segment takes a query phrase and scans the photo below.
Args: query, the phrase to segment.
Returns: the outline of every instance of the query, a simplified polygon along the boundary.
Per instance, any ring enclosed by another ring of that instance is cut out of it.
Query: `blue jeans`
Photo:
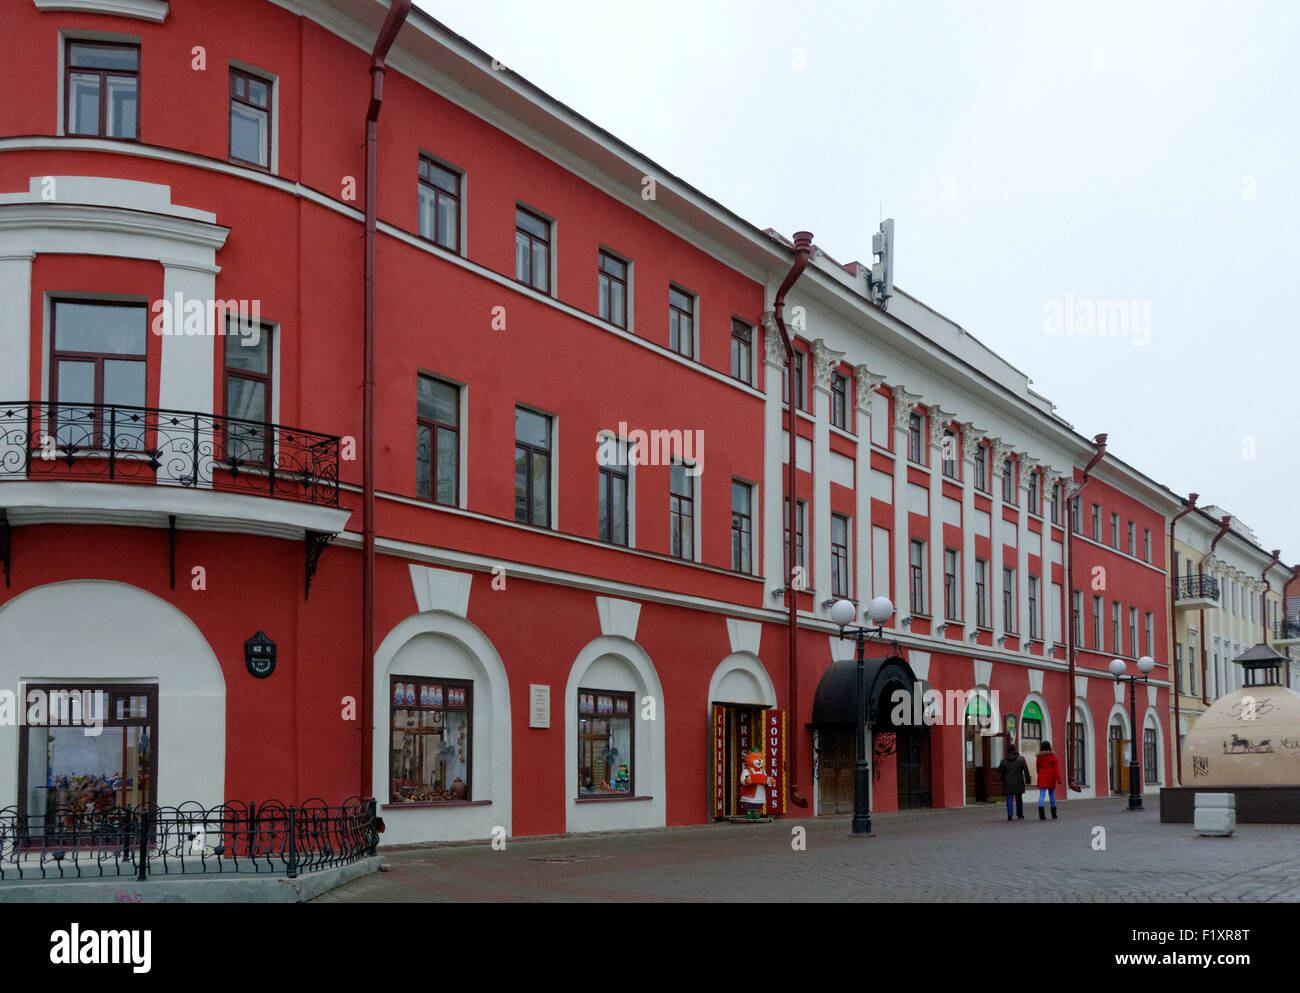
[[[1039,787],[1038,805],[1041,809],[1044,804],[1044,797],[1050,797],[1050,805],[1052,809],[1056,809],[1055,788],[1046,789]]]
[[[1008,793],[1006,796],[1007,813],[1009,818],[1013,815],[1013,811],[1017,815],[1023,817],[1023,794],[1017,793]]]

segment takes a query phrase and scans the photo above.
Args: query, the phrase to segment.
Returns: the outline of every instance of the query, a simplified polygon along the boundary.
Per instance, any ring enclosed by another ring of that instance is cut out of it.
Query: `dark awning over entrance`
[[[855,660],[842,660],[833,663],[823,674],[819,682],[814,699],[811,724],[816,725],[857,724],[857,666]],[[897,655],[884,658],[867,659],[864,666],[868,705],[868,722],[875,726],[877,713],[887,722],[892,705],[893,689],[901,688],[911,696],[917,683],[921,683],[920,691],[923,695],[930,687],[916,677],[906,660]]]

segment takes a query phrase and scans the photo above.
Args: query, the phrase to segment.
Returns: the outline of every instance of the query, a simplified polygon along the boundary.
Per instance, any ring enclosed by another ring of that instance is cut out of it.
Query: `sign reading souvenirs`
[[[784,712],[779,710],[763,710],[762,714],[763,728],[763,742],[765,755],[768,786],[764,811],[766,815],[782,814],[786,813],[786,729]]]
[[[276,663],[276,644],[267,637],[260,629],[254,636],[245,642],[245,658],[246,666],[251,675],[257,678],[266,678],[273,673]]]

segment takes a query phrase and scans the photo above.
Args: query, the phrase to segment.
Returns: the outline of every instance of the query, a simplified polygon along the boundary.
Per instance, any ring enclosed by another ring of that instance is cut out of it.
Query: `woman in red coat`
[[[1065,784],[1060,773],[1058,760],[1049,741],[1043,741],[1036,759],[1036,784],[1039,790],[1038,802],[1039,820],[1045,820],[1044,805],[1044,797],[1050,797],[1052,818],[1057,820],[1057,810],[1055,794],[1056,786]]]

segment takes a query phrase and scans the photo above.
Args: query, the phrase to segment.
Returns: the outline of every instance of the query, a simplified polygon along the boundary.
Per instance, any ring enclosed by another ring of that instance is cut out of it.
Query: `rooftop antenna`
[[[889,298],[893,295],[894,229],[894,220],[889,218],[881,221],[878,232],[873,234],[872,243],[872,251],[875,256],[869,277],[870,287],[873,301],[883,310],[887,310]]]

